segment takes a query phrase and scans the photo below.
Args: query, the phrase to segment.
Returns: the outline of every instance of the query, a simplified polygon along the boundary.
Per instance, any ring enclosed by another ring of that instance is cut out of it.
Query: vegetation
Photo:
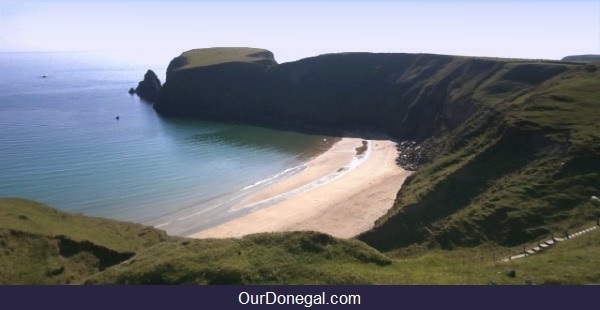
[[[186,69],[195,68],[229,62],[250,62],[254,63],[259,62],[274,63],[273,54],[267,50],[255,48],[229,48],[225,49],[221,48],[206,48],[202,49],[197,49],[185,52],[181,55],[186,59],[187,63],[182,69]]]
[[[500,259],[506,252],[506,248],[487,244],[472,248],[459,248],[451,251],[415,246],[407,247],[383,254],[359,241],[339,239],[320,233],[310,232],[275,233],[250,235],[240,239],[209,239],[165,238],[162,232],[132,224],[84,217],[57,211],[35,202],[17,199],[1,199],[3,215],[0,227],[26,213],[32,215],[31,219],[41,223],[53,222],[56,214],[71,220],[72,225],[89,225],[85,235],[91,237],[114,232],[137,241],[130,243],[131,249],[138,249],[134,256],[130,255],[105,268],[98,268],[99,259],[92,247],[79,247],[64,249],[63,239],[27,232],[28,228],[17,224],[11,229],[3,229],[0,235],[0,284],[41,284],[64,283],[108,284],[487,284],[491,283],[502,284],[572,284],[597,283],[600,279],[600,273],[596,271],[600,255],[600,230],[560,243],[541,254],[524,259],[500,263]],[[54,233],[71,233],[70,225],[60,225]],[[113,257],[118,252],[106,249]],[[515,271],[515,277],[509,276],[510,271]]]
[[[502,101],[489,100],[481,103],[479,111],[455,130],[430,138],[435,159],[406,181],[393,207],[377,224],[376,228],[362,235],[360,239],[381,250],[390,250],[415,244],[426,244],[432,247],[440,246],[447,249],[491,242],[507,246],[512,246],[554,231],[562,231],[599,217],[600,213],[597,202],[589,199],[600,190],[600,160],[598,118],[593,111],[598,109],[598,88],[600,84],[600,74],[595,70],[577,67],[552,78],[541,84]]]
[[[262,49],[254,48],[238,47],[240,48],[210,48],[196,49],[184,52],[181,56],[177,57],[170,62],[168,69],[168,77],[171,78],[175,72],[194,69],[226,63],[252,63],[268,65],[275,65],[276,63],[273,55],[270,51]]]
[[[259,284],[488,284],[514,284],[521,285],[530,282],[534,284],[572,284],[597,283],[600,279],[596,266],[600,263],[600,233],[594,232],[562,243],[537,256],[500,263],[500,257],[506,250],[502,248],[485,246],[447,251],[436,249],[432,250],[413,248],[413,253],[395,253],[396,258],[388,258],[359,242],[348,240],[340,240],[321,234],[309,232],[278,234],[259,234],[237,239],[215,240],[189,240],[169,243],[162,247],[156,247],[120,265],[93,276],[87,280],[88,284]],[[491,255],[495,252],[498,256],[496,262]],[[510,271],[516,272],[514,277],[509,276]]]
[[[500,262],[500,256],[507,250],[499,247],[482,246],[474,248],[465,248],[448,251],[433,249],[412,248],[402,253],[390,253],[394,258],[387,258],[362,244],[340,240],[325,246],[313,239],[324,238],[324,235],[312,233],[261,234],[247,237],[240,240],[192,240],[171,245],[167,248],[154,247],[155,252],[144,256],[130,264],[124,263],[91,277],[87,284],[117,284],[134,283],[189,284],[193,283],[222,284],[475,284],[479,285],[494,284],[522,285],[527,283],[538,284],[574,284],[599,283],[600,275],[596,268],[600,262],[600,233],[596,232],[561,243],[541,254],[518,260]],[[319,251],[307,249],[307,243],[309,248],[318,247]],[[265,240],[269,240],[270,246],[265,246]],[[492,255],[498,255],[495,262]],[[512,270],[516,276],[509,276]]]
[[[59,211],[33,201],[14,198],[1,198],[0,206],[0,283],[38,284],[67,283],[79,282],[86,277],[128,258],[138,252],[168,239],[164,232],[140,225],[97,218],[93,218]]]
[[[357,275],[353,272],[357,269],[378,269],[391,264],[391,260],[373,249],[358,241],[337,239],[325,234],[309,232],[260,234],[247,236],[241,239],[184,240],[176,242],[168,242],[153,248],[118,266],[112,268],[89,279],[87,283],[98,283],[185,284],[275,284],[298,283],[315,284],[319,283],[356,284],[373,283],[366,275]]]
[[[562,61],[582,62],[589,62],[600,61],[600,55],[596,54],[589,54],[585,55],[577,55],[567,56],[562,59]]]

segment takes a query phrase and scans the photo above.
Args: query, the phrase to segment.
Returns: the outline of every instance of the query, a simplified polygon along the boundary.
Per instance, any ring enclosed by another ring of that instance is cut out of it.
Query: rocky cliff
[[[391,54],[349,53],[324,55],[278,65],[270,52],[264,50],[219,48],[194,50],[184,53],[172,61],[167,72],[167,80],[158,97],[155,106],[157,112],[165,115],[240,122],[285,128],[339,132],[360,129],[381,131],[403,139],[422,140],[439,131],[453,129],[470,115],[479,101],[473,96],[490,79],[497,79],[499,83],[485,86],[496,96],[512,94],[567,70],[562,64],[519,64],[503,60],[422,54]],[[511,79],[511,75],[522,75],[518,71],[536,71],[526,66],[540,67],[535,79]]]

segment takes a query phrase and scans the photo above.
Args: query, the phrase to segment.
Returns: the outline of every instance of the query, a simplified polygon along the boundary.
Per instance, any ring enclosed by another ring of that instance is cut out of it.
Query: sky
[[[376,52],[421,53],[539,59],[559,59],[567,55],[580,54],[600,54],[600,2],[515,1],[493,2],[468,1],[464,2],[408,2],[404,1],[372,2],[253,2],[196,2],[129,1],[111,2],[67,1],[22,1],[0,0],[0,51],[95,51],[114,53],[139,60],[169,60],[184,51],[195,48],[223,46],[241,46],[265,48],[273,52],[279,63],[326,53],[347,52]]]

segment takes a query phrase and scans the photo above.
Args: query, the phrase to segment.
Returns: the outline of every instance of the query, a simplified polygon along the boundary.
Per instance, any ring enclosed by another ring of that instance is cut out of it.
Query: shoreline
[[[327,233],[336,237],[349,238],[369,229],[379,217],[383,216],[392,205],[397,193],[404,181],[411,173],[396,165],[397,150],[395,142],[388,140],[368,140],[367,150],[357,156],[357,149],[363,145],[363,138],[342,138],[332,145],[330,149],[312,159],[305,164],[306,168],[291,176],[258,191],[232,206],[230,211],[249,210],[248,214],[187,236],[193,238],[220,238],[241,237],[252,233],[309,230]]]
[[[293,155],[298,157],[295,165],[256,180],[252,183],[240,184],[244,187],[237,187],[228,192],[199,201],[194,199],[184,202],[184,206],[166,214],[162,214],[152,218],[136,222],[167,231],[171,235],[184,237],[244,216],[258,208],[235,208],[241,201],[254,194],[291,177],[305,169],[307,163],[330,149],[337,142],[342,139],[338,137],[326,136],[316,136],[318,139],[308,147]]]

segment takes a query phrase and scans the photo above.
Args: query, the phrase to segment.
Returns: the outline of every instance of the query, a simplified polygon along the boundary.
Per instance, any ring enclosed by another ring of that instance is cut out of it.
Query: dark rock
[[[134,91],[141,98],[149,102],[155,102],[158,97],[158,94],[161,88],[161,83],[157,76],[152,70],[148,70],[144,76],[143,81],[140,81],[137,87]]]
[[[65,269],[62,265],[61,267],[51,270],[50,270],[46,272],[46,276],[51,277],[59,275],[63,273]]]
[[[397,148],[399,155],[396,161],[403,169],[411,171],[416,171],[426,163],[430,160],[426,150],[426,144],[419,145],[414,141],[404,141],[397,145]]]
[[[103,270],[111,266],[122,262],[130,258],[136,254],[132,252],[119,252],[91,242],[86,240],[81,241],[70,239],[68,236],[60,235],[54,238],[57,238],[59,249],[59,255],[66,258],[75,256],[80,253],[89,253],[96,257],[98,261],[97,265],[99,270]]]
[[[516,276],[516,272],[515,270],[511,270],[507,272],[507,276],[511,278],[515,278]]]
[[[130,88],[128,92],[128,93],[132,95],[135,94],[135,89],[134,88]]]

